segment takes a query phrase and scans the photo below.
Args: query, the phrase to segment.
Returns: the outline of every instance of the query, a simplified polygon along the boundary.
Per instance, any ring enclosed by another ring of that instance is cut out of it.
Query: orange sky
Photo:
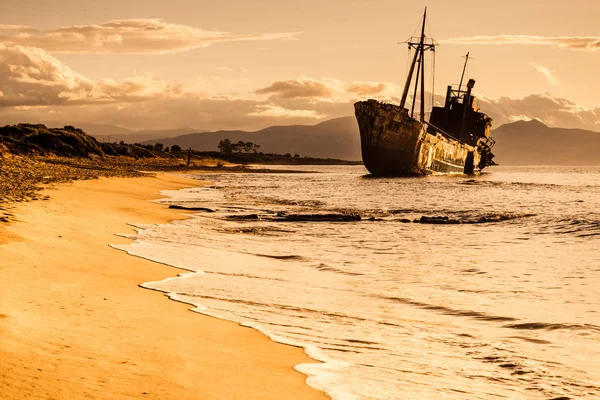
[[[201,129],[258,128],[275,124],[316,123],[326,119],[352,114],[351,102],[364,97],[375,97],[392,101],[400,94],[406,71],[407,49],[402,43],[417,30],[425,3],[398,1],[202,1],[174,0],[122,1],[56,0],[51,2],[4,0],[0,20],[0,123],[33,122],[90,122],[115,124],[131,128],[161,128],[192,127]],[[436,93],[445,93],[445,85],[458,82],[464,53],[471,51],[469,76],[476,79],[482,109],[496,119],[496,125],[518,119],[538,118],[550,125],[600,130],[600,81],[596,76],[600,66],[600,38],[597,27],[600,16],[600,2],[576,0],[556,5],[543,1],[454,1],[428,0],[430,32],[440,44],[436,54]]]

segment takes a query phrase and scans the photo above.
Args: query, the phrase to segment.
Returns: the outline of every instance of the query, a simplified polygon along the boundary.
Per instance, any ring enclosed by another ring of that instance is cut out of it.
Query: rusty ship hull
[[[479,147],[463,143],[429,128],[423,123],[409,116],[408,110],[392,104],[381,103],[375,100],[369,100],[355,103],[355,113],[360,130],[362,158],[364,165],[371,174],[381,176],[422,175],[436,173],[464,173],[471,174],[480,172],[482,155]]]
[[[434,106],[432,97],[432,106],[428,121],[426,121],[425,65],[435,65],[435,48],[438,42],[425,36],[427,8],[425,8],[420,36],[407,41],[409,52],[414,51],[399,105],[383,103],[372,99],[355,103],[355,112],[360,132],[363,163],[371,174],[381,176],[408,175],[419,175],[435,173],[454,173],[475,174],[489,165],[494,165],[492,150],[495,142],[490,136],[492,123],[492,119],[480,110],[473,92],[475,80],[471,79],[463,86],[469,53],[465,57],[465,62],[458,88],[448,85],[444,106]],[[406,107],[409,91],[413,93],[411,111]],[[425,53],[431,54],[433,62],[426,62]],[[430,93],[435,93],[432,80],[432,88]],[[417,115],[414,107],[419,104]]]

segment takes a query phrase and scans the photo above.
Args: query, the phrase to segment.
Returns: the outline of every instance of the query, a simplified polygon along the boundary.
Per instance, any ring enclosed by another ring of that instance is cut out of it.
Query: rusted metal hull
[[[428,133],[424,124],[410,117],[407,110],[391,104],[387,104],[372,100],[355,102],[355,114],[359,125],[363,163],[371,174],[379,176],[422,175],[434,173],[478,173],[481,155],[477,147],[466,144],[445,135]]]

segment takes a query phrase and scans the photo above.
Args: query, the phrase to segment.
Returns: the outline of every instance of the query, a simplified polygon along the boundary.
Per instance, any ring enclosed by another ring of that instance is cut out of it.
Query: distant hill
[[[45,126],[53,126],[60,127],[70,125],[74,125],[81,129],[90,135],[102,142],[107,141],[111,142],[116,141],[118,142],[122,140],[128,143],[132,143],[145,141],[160,138],[167,138],[194,132],[204,132],[204,130],[186,127],[171,129],[152,129],[134,130],[111,124],[106,124],[82,122],[68,122],[52,121],[50,122],[45,122]]]
[[[325,158],[332,158],[348,160],[361,160],[360,145],[360,139],[356,119],[352,116],[329,120],[316,125],[304,125],[274,126],[252,132],[238,130],[196,133],[167,138],[154,139],[143,142],[145,144],[163,143],[168,146],[176,144],[185,149],[190,148],[200,151],[215,151],[220,141],[227,138],[233,142],[248,141],[261,145],[260,151],[266,153],[296,153],[302,156]]]
[[[361,160],[360,141],[357,123],[353,116],[326,121],[316,125],[273,126],[256,132],[238,131],[224,131],[196,133],[167,138],[147,140],[144,144],[153,144],[159,142],[169,146],[177,144],[182,147],[202,151],[214,151],[221,140],[228,138],[232,141],[250,141],[261,145],[260,151],[278,153],[297,153],[303,156],[357,160]],[[500,126],[491,133],[497,142],[494,151],[496,155],[495,161],[502,165],[600,165],[600,132],[596,132],[577,129],[551,128],[536,120],[531,121],[520,121]]]
[[[577,129],[551,128],[536,120],[530,121],[520,121],[503,125],[493,131],[492,136],[497,142],[493,150],[496,156],[494,160],[501,165],[600,165],[600,132]]]
[[[218,143],[227,137],[234,142],[241,141],[250,141],[261,145],[260,151],[266,153],[296,153],[306,157],[334,158],[346,160],[361,160],[360,141],[357,123],[353,115],[327,121],[314,125],[273,126],[257,131],[224,130],[213,132],[200,132],[191,128],[182,128],[166,130],[131,130],[114,125],[83,123],[76,125],[102,142],[110,136],[110,142],[123,140],[129,143],[140,142],[146,144],[162,143],[168,146],[176,144],[185,149],[190,148],[200,151],[216,151]],[[516,122],[499,126],[491,134],[498,141],[493,151],[496,155],[495,161],[502,165],[600,165],[600,132],[596,132],[577,129],[551,128],[536,120]]]

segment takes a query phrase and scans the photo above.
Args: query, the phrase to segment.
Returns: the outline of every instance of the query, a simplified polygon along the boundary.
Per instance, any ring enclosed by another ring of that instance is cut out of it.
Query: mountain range
[[[153,144],[159,142],[168,146],[176,144],[185,149],[190,148],[201,151],[215,151],[220,141],[227,138],[236,143],[240,141],[249,141],[261,146],[259,151],[266,153],[287,153],[322,158],[332,158],[348,160],[361,160],[360,140],[357,123],[355,117],[343,117],[330,120],[314,125],[273,126],[258,131],[250,132],[238,130],[223,130],[214,132],[194,133],[168,138],[146,141],[141,144]]]
[[[260,151],[279,153],[297,153],[303,156],[357,160],[361,159],[358,127],[354,117],[343,117],[312,125],[273,126],[259,131],[250,132],[242,131],[224,131],[195,133],[144,142],[153,144],[159,142],[169,146],[176,144],[184,148],[190,148],[203,151],[215,151],[220,140],[227,138],[234,142],[240,141],[249,141],[261,145]],[[492,136],[496,141],[494,152],[496,156],[495,161],[502,165],[600,165],[600,132],[581,130],[549,127],[537,120],[504,124],[493,131]]]
[[[577,129],[553,128],[549,127],[537,120],[530,121],[519,121],[501,126],[492,132],[492,136],[497,141],[493,151],[496,156],[495,161],[502,165],[600,165],[600,132]]]
[[[141,142],[145,144],[161,143],[168,146],[176,144],[185,149],[190,148],[201,151],[216,151],[219,142],[227,138],[235,143],[239,141],[252,142],[261,146],[259,151],[267,153],[295,153],[305,156],[351,160],[361,160],[360,141],[357,123],[353,116],[329,120],[315,125],[272,126],[258,131],[224,130],[212,132],[204,132],[189,128],[182,128],[166,130],[146,130],[136,131],[112,125],[83,123],[76,126],[103,141],[108,139],[112,141]],[[492,137],[497,141],[494,151],[496,155],[495,161],[502,165],[600,165],[600,132],[577,129],[557,128],[549,127],[537,120],[504,124],[492,131]]]

